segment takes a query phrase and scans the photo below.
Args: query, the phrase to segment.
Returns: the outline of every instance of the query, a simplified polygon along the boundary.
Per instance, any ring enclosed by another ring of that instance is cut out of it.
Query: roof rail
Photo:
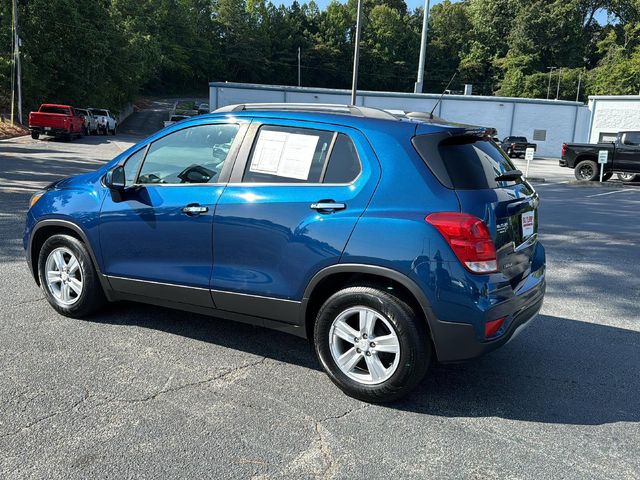
[[[345,114],[368,118],[373,118],[389,120],[398,120],[395,116],[388,112],[380,109],[358,106],[334,104],[306,103],[249,103],[245,104],[240,104],[228,105],[217,109],[212,113],[236,112],[240,111],[267,110],[279,110],[309,112],[332,113]]]

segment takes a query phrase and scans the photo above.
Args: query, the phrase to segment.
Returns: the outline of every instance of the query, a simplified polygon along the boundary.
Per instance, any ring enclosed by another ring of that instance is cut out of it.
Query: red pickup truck
[[[44,134],[63,138],[71,140],[75,136],[82,136],[84,123],[84,118],[76,113],[75,109],[69,105],[47,104],[42,104],[37,112],[31,112],[29,115],[29,128],[33,139],[38,139],[40,134]]]

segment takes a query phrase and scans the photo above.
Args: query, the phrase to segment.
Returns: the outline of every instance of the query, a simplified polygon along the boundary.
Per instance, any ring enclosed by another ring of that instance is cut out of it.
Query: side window
[[[242,181],[246,183],[317,183],[321,182],[329,149],[334,136],[334,132],[303,128],[275,126],[262,126],[259,131],[246,166]]]
[[[338,134],[336,141],[332,150],[324,178],[323,183],[333,183],[337,184],[350,183],[360,174],[361,166],[356,148],[351,139],[346,135],[342,134]]]
[[[235,124],[215,124],[213,125],[202,125],[186,128],[172,133],[154,142],[150,146],[138,179],[138,183],[145,184],[152,184],[215,183],[221,171],[233,141],[240,127]]]
[[[640,132],[629,132],[624,134],[623,138],[623,142],[625,145],[634,146],[640,146]]]
[[[130,156],[126,161],[124,165],[125,173],[125,185],[129,186],[135,184],[135,176],[139,168],[140,164],[144,158],[144,154],[146,150],[146,146],[142,148]]]

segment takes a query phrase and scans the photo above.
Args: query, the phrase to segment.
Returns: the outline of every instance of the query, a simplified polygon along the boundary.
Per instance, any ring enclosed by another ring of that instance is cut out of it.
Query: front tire
[[[106,301],[98,276],[86,246],[76,238],[68,235],[60,234],[52,236],[45,241],[39,253],[38,262],[38,274],[41,286],[50,305],[58,312],[66,316],[76,318],[83,317],[94,312],[103,306]]]
[[[629,173],[618,173],[616,174],[618,178],[618,179],[624,182],[632,182],[637,180],[638,179],[638,175],[637,174]]]
[[[376,403],[394,401],[408,394],[424,377],[431,359],[431,347],[426,332],[424,321],[409,305],[396,296],[381,290],[369,287],[349,287],[335,293],[325,302],[318,313],[314,329],[314,340],[316,353],[329,378],[347,395],[364,401]]]
[[[598,165],[595,161],[591,160],[583,160],[577,164],[574,170],[574,174],[577,180],[584,181],[593,181],[598,179],[599,170]]]

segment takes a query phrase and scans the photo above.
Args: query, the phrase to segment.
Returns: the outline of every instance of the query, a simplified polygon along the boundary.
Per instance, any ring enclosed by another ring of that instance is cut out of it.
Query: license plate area
[[[530,211],[522,213],[521,218],[521,225],[522,239],[524,240],[533,235],[535,228],[535,211]]]
[[[46,131],[50,131],[51,129],[51,127],[44,127],[45,132]]]

